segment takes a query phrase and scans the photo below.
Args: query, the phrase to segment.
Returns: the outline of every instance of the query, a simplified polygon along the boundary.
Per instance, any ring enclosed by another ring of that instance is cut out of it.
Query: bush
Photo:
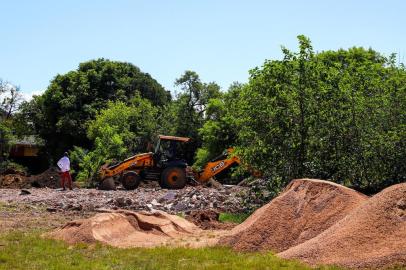
[[[28,169],[25,167],[19,164],[9,160],[7,160],[0,163],[0,173],[3,174],[18,174],[27,175]]]

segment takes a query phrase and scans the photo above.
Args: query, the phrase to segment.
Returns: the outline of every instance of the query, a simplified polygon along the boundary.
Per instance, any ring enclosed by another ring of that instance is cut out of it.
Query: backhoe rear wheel
[[[132,190],[136,189],[139,185],[141,180],[141,178],[136,172],[130,171],[124,173],[121,178],[121,182],[123,186],[126,190]]]
[[[164,170],[161,175],[161,182],[160,180],[161,187],[165,188],[174,189],[181,189],[185,187],[186,183],[186,177],[185,170],[181,168],[177,167],[169,167]]]

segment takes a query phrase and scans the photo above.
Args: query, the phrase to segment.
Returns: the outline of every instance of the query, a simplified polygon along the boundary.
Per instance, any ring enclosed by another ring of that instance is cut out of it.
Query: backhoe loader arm
[[[115,165],[111,166],[107,166],[105,165],[100,168],[99,173],[100,179],[104,179],[105,178],[114,176],[119,174],[130,168],[137,170],[137,168],[142,168],[149,167],[153,165],[153,162],[152,153],[145,153],[136,155],[130,157],[123,161]]]
[[[233,152],[233,148],[229,148],[224,155],[221,156],[224,158],[217,158],[213,161],[207,163],[203,170],[199,172],[195,172],[195,180],[201,183],[206,183],[209,179],[218,174],[224,170],[235,164],[240,164],[240,159],[236,156],[231,156],[229,155]]]

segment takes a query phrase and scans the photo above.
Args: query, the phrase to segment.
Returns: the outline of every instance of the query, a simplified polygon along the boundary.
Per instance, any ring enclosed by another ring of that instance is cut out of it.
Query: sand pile
[[[65,241],[70,244],[83,243],[91,243],[100,242],[117,247],[150,247],[168,244],[172,240],[199,233],[200,229],[193,224],[178,216],[168,214],[162,211],[156,211],[152,213],[146,212],[135,212],[123,210],[119,210],[96,214],[91,218],[69,222],[61,228],[47,234],[44,236]]]
[[[318,236],[306,242],[279,254],[279,256],[286,258],[294,258],[299,259],[311,264],[334,264],[346,267],[363,268],[370,268],[387,267],[395,265],[406,266],[406,183],[389,187],[371,198],[365,203],[356,209],[343,219]]]
[[[291,247],[302,243],[318,235],[336,223],[358,206],[367,200],[367,197],[353,190],[334,183],[321,180],[303,179],[294,180],[288,185],[283,193],[266,205],[259,209],[244,222],[233,229],[231,236],[220,238],[219,245],[231,245],[234,249],[245,251],[268,250],[279,252],[286,250]]]

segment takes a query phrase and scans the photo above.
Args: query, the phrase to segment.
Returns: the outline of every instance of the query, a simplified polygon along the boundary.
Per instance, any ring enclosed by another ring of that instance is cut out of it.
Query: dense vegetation
[[[224,100],[230,106],[222,115],[223,121],[215,121],[221,124],[232,123],[232,130],[237,133],[234,145],[238,146],[239,153],[247,163],[266,173],[274,187],[284,185],[293,178],[304,177],[315,177],[325,179],[330,179],[370,191],[375,191],[388,185],[406,180],[406,165],[404,161],[406,157],[406,71],[404,65],[396,67],[394,55],[386,58],[371,49],[353,48],[348,50],[330,51],[314,54],[309,39],[299,35],[300,51],[295,53],[283,48],[283,60],[266,61],[262,67],[251,70],[249,83],[242,88],[236,101]],[[213,123],[208,122],[202,132],[209,138],[215,138],[219,131],[212,128]],[[221,140],[212,140],[211,145],[223,144],[223,140],[220,135]],[[207,129],[213,129],[207,135]]]
[[[6,170],[7,168],[11,168],[17,170],[24,170],[20,165],[15,163],[8,159],[9,152],[11,147],[15,142],[17,138],[16,134],[21,130],[19,126],[13,121],[12,117],[16,111],[17,111],[23,100],[22,96],[20,92],[20,88],[0,79],[0,171]]]
[[[244,161],[244,168],[262,171],[271,191],[276,191],[293,178],[310,177],[329,179],[370,192],[374,192],[386,186],[406,180],[406,70],[403,64],[397,64],[395,55],[386,57],[371,49],[355,48],[315,53],[308,38],[299,35],[299,49],[296,53],[282,47],[283,56],[282,60],[266,60],[262,66],[251,70],[248,84],[233,83],[227,92],[222,92],[216,83],[203,83],[195,72],[187,71],[174,82],[181,90],[173,99],[154,79],[131,64],[101,59],[80,64],[78,70],[56,76],[44,94],[21,106],[15,117],[17,126],[27,125],[26,129],[46,140],[45,149],[50,159],[55,158],[63,151],[71,150],[80,178],[91,178],[101,163],[122,158],[134,152],[145,151],[158,133],[191,137],[193,141],[189,145],[187,160],[198,167],[232,145]]]
[[[92,147],[92,141],[87,138],[87,129],[88,121],[93,120],[99,111],[107,107],[109,101],[120,101],[128,103],[137,95],[148,100],[155,106],[162,106],[168,103],[171,98],[170,94],[155,80],[149,74],[141,72],[139,68],[129,63],[116,62],[102,59],[80,63],[77,70],[69,72],[63,75],[57,75],[43,94],[34,98],[31,102],[23,104],[21,113],[33,124],[33,128],[46,142],[45,149],[50,158],[55,158],[75,145],[87,148]]]

